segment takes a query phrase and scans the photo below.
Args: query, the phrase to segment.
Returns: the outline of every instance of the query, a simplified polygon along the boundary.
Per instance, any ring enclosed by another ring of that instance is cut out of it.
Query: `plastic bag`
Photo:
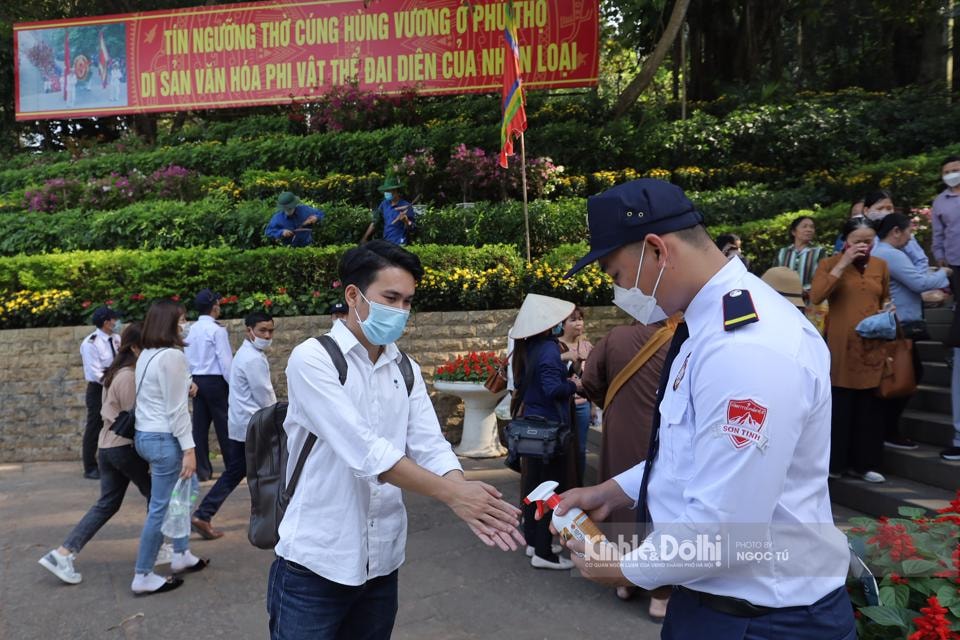
[[[168,506],[160,531],[166,536],[173,539],[186,537],[190,535],[191,527],[191,519],[193,508],[199,497],[199,484],[195,475],[188,479],[180,478],[174,486]]]

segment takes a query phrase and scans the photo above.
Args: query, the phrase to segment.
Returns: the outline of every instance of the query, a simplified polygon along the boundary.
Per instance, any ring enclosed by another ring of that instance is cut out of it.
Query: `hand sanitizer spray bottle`
[[[585,512],[578,508],[574,507],[561,516],[554,511],[551,522],[564,542],[574,538],[585,543],[589,542],[596,544],[605,540],[605,536]],[[525,504],[536,504],[537,518],[542,517],[545,509],[554,510],[560,502],[560,497],[554,492],[559,484],[555,481],[548,481],[541,484],[524,499]]]

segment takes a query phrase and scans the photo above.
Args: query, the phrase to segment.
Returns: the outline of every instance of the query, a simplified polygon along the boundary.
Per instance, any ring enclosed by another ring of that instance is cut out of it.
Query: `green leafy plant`
[[[922,640],[936,640],[957,638],[960,628],[960,490],[956,500],[932,515],[922,508],[900,507],[898,518],[854,518],[850,521],[856,526],[848,532],[855,546],[861,546],[867,550],[865,560],[879,582],[880,606],[869,606],[858,583],[848,588],[857,611],[858,637],[862,640],[899,639]]]

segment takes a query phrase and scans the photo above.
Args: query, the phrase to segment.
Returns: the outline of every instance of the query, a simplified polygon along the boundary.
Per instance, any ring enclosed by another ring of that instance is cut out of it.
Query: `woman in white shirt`
[[[136,367],[136,381],[139,386],[136,402],[136,428],[135,445],[138,453],[150,464],[152,485],[149,506],[141,537],[132,589],[137,596],[176,589],[183,581],[177,574],[200,571],[207,566],[208,560],[196,557],[189,550],[189,536],[173,539],[174,552],[171,566],[174,576],[164,577],[152,572],[163,538],[161,527],[177,478],[195,478],[196,463],[191,422],[187,406],[191,381],[183,351],[182,327],[185,323],[185,308],[170,299],[152,304],[143,323],[142,351]]]

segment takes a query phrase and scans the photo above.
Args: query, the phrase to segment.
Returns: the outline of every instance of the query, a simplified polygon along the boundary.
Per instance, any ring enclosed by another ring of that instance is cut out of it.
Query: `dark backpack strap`
[[[331,336],[327,335],[315,337],[325,349],[331,358],[339,376],[339,380],[341,385],[345,384],[347,376],[348,365],[339,346]]]
[[[324,348],[330,356],[337,371],[341,386],[345,384],[347,376],[348,365],[339,346],[333,338],[328,335],[323,335],[315,338]],[[288,484],[284,492],[284,496],[287,503],[293,494],[298,482],[307,458],[312,450],[317,440],[317,435],[310,432],[304,444]]]
[[[408,397],[410,396],[415,382],[415,378],[411,362],[409,357],[406,353],[401,351],[400,353],[401,357],[399,364],[399,366],[406,388]]]

